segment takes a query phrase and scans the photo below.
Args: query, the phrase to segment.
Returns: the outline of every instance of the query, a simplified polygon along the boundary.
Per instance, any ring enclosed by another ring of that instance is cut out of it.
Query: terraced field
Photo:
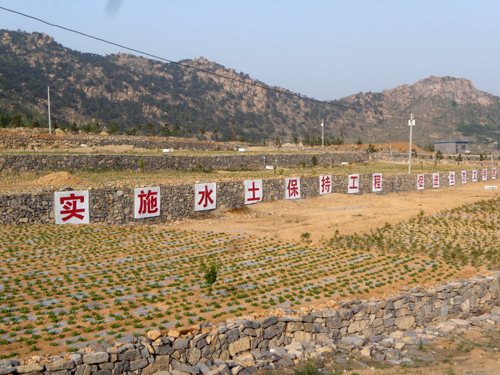
[[[335,301],[345,298],[367,298],[381,296],[401,287],[413,284],[426,285],[452,278],[463,278],[497,267],[498,260],[499,199],[493,199],[426,216],[422,213],[408,221],[393,226],[386,225],[369,234],[343,236],[331,232],[319,246],[312,246],[305,232],[300,243],[287,243],[278,239],[228,235],[223,233],[166,230],[157,227],[49,226],[0,227],[0,247],[2,257],[0,295],[0,351],[4,357],[16,354],[60,352],[64,349],[74,350],[94,340],[140,333],[155,327],[161,329],[190,325],[204,320],[217,321],[233,317],[264,314],[277,307],[308,308],[312,305],[335,305]],[[199,267],[210,259],[217,259],[222,265],[221,272],[211,292]]]

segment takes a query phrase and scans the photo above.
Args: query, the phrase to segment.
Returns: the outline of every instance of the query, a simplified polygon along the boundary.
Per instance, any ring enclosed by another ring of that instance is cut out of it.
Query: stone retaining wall
[[[74,353],[51,357],[43,360],[32,360],[20,362],[16,360],[5,361],[0,374],[95,375],[117,375],[121,374],[138,375],[168,374],[179,375],[199,374],[210,375],[249,375],[259,369],[272,369],[278,366],[290,366],[304,359],[305,355],[304,347],[312,346],[333,351],[343,345],[364,340],[367,336],[374,342],[384,341],[385,346],[393,344],[388,335],[397,331],[414,331],[454,318],[467,319],[489,312],[500,313],[500,274],[493,276],[460,280],[425,289],[417,286],[393,297],[378,299],[341,301],[337,309],[320,309],[302,315],[290,309],[284,309],[284,313],[255,320],[231,319],[216,326],[205,322],[179,336],[179,331],[170,331],[166,334],[159,331],[148,331],[147,337],[122,339],[94,346],[95,352],[81,349]]]
[[[90,223],[103,223],[111,225],[121,225],[133,222],[148,224],[156,223],[188,217],[205,216],[206,212],[194,212],[195,196],[194,185],[189,184],[175,186],[169,185],[160,185],[161,196],[160,207],[160,216],[152,218],[140,219],[134,219],[133,207],[134,201],[134,189],[102,189],[90,190]],[[8,194],[0,195],[0,225],[11,224],[35,224],[54,223],[54,196],[52,192],[40,193]],[[226,182],[217,182],[217,209],[226,209],[245,206],[244,199],[244,181],[228,181]],[[382,194],[397,192],[413,191],[417,189],[417,175],[400,174],[391,176],[383,176],[382,189]],[[263,180],[263,201],[285,200],[285,180],[281,178]],[[301,177],[301,198],[313,198],[319,196],[319,177]],[[332,180],[332,193],[347,194],[348,175],[333,175]],[[360,174],[360,194],[372,192],[372,174]],[[450,172],[441,172],[440,177],[440,188],[445,188],[449,186],[448,177]],[[425,189],[432,189],[432,174],[425,174]],[[460,170],[456,170],[456,186],[461,186]],[[467,183],[472,183],[472,169],[467,172]],[[478,169],[478,180],[481,181],[482,169]],[[488,180],[491,180],[491,168],[488,168]]]
[[[318,165],[337,165],[343,162],[349,162],[358,163],[366,160],[366,155],[358,153],[329,153],[307,154],[296,153],[292,154],[257,154],[215,155],[196,156],[174,155],[168,153],[164,155],[114,155],[97,154],[84,155],[80,154],[12,155],[0,155],[0,171],[16,171],[73,170],[96,169],[102,168],[132,170],[138,169],[140,159],[145,163],[144,170],[148,171],[157,170],[188,170],[200,168],[220,170],[263,169],[265,164],[282,168],[296,167],[304,163],[308,166],[312,166],[312,157],[316,156]]]
[[[34,136],[9,135],[4,136],[0,136],[0,148],[9,149],[19,149],[25,147],[29,150],[49,148],[68,147],[77,148],[84,144],[88,146],[129,145],[139,148],[154,149],[161,149],[172,148],[178,150],[217,151],[226,150],[237,150],[238,147],[246,147],[249,145],[245,143],[203,142],[186,139],[177,139],[169,137],[142,137],[120,136],[94,136],[70,135],[63,137],[54,135]]]

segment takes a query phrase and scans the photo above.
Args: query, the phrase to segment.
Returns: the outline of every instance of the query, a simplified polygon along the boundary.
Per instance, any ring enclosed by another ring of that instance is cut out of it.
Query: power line
[[[296,93],[279,90],[271,87],[249,82],[236,78],[225,76],[224,75],[209,71],[190,65],[184,63],[178,62],[129,47],[97,37],[72,29],[40,19],[36,17],[0,6],[0,9],[32,19],[50,26],[58,28],[89,38],[134,52],[160,60],[210,75],[255,87],[261,88],[265,90],[287,95],[294,96],[303,99],[312,101],[323,104],[328,104],[347,109],[358,111],[367,111],[366,109],[359,107],[358,108],[332,102],[321,101],[313,98],[305,97]]]
[[[323,101],[301,95],[296,93],[279,90],[271,87],[262,85],[257,83],[249,82],[236,78],[226,76],[190,65],[165,58],[126,46],[101,38],[97,37],[72,29],[56,24],[52,23],[30,15],[7,8],[0,6],[0,9],[28,18],[32,19],[50,26],[54,27],[105,43],[131,51],[163,61],[206,74],[246,85],[260,88],[264,90],[296,97],[325,105],[330,105],[349,110],[364,112],[371,112],[376,114],[380,114],[391,117],[407,118],[408,116],[385,113],[367,108],[354,107],[338,103],[334,101]],[[442,125],[418,118],[415,119],[437,126],[447,127],[446,125]]]

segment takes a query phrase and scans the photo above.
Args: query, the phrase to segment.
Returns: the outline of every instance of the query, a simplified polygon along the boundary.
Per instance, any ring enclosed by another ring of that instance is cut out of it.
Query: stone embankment
[[[58,170],[112,169],[135,170],[139,169],[139,159],[144,163],[143,171],[164,170],[191,170],[200,168],[219,170],[235,170],[248,169],[253,170],[264,169],[264,165],[275,166],[279,168],[285,168],[296,167],[303,164],[308,166],[312,165],[313,156],[316,156],[317,165],[338,165],[342,163],[358,163],[366,160],[366,155],[358,153],[324,153],[312,154],[308,153],[252,154],[218,155],[203,155],[197,156],[175,155],[168,153],[164,155],[140,155],[78,154],[0,155],[0,171],[35,171]]]
[[[90,191],[90,223],[102,223],[110,225],[121,225],[134,222],[145,224],[150,224],[191,217],[203,216],[207,213],[195,212],[195,194],[194,185],[187,184],[183,185],[160,185],[161,199],[159,203],[160,209],[160,216],[152,218],[134,219],[134,189],[96,189]],[[10,194],[0,195],[0,225],[37,224],[54,223],[54,192],[42,192],[40,193]],[[243,181],[216,182],[217,209],[227,209],[245,206]],[[382,189],[382,194],[413,191],[417,189],[417,176],[413,175],[401,174],[402,175],[383,176]],[[263,179],[263,201],[285,200],[285,179]],[[301,177],[301,199],[318,197],[320,193],[319,177]],[[346,194],[348,190],[348,175],[332,175],[332,193]],[[372,174],[360,174],[359,194],[372,193]],[[439,172],[440,188],[449,187],[449,172]],[[424,179],[424,189],[433,189],[433,174],[425,174]],[[455,187],[462,184],[460,174],[457,170],[455,181]],[[467,183],[472,183],[472,170],[468,170],[467,175]],[[492,180],[492,169],[488,167],[487,181]],[[481,170],[478,170],[478,178],[481,179]],[[61,190],[73,190],[70,188],[61,188]]]
[[[179,375],[199,374],[210,375],[249,375],[260,369],[274,369],[281,366],[293,366],[309,356],[321,359],[326,353],[339,354],[335,360],[339,363],[347,360],[345,354],[358,354],[395,365],[413,364],[411,357],[418,358],[417,347],[429,344],[430,340],[456,330],[468,329],[474,326],[490,327],[500,323],[500,275],[460,280],[425,289],[416,286],[392,297],[379,299],[341,301],[336,309],[320,308],[310,311],[297,312],[287,308],[278,309],[273,315],[256,320],[244,319],[232,319],[218,325],[203,323],[187,330],[163,332],[151,330],[142,338],[126,337],[117,341],[93,342],[89,348],[50,357],[35,357],[21,361],[15,360],[2,360],[0,374],[117,375],[124,373],[139,375],[166,374]]]
[[[44,150],[62,148],[79,148],[83,145],[90,147],[96,146],[123,145],[129,145],[137,148],[152,149],[164,149],[171,148],[177,150],[218,151],[233,151],[238,149],[238,147],[246,147],[249,145],[242,143],[204,142],[186,139],[179,139],[168,137],[143,137],[121,136],[94,136],[68,135],[63,132],[58,133],[64,136],[48,135],[49,134],[40,135],[15,135],[11,134],[0,136],[0,149],[9,149]]]

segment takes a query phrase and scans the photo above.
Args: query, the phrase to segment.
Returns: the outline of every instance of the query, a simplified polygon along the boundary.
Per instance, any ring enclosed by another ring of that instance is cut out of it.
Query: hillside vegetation
[[[411,111],[417,117],[440,125],[418,121],[413,138],[421,146],[434,141],[462,139],[485,144],[500,140],[500,98],[475,89],[472,82],[464,79],[432,77],[422,80],[411,86],[405,85],[378,93],[361,93],[331,102],[319,102],[300,95],[291,95],[289,90],[274,87],[275,92],[241,82],[268,87],[263,83],[203,58],[182,61],[181,63],[241,81],[221,78],[171,63],[166,63],[129,54],[116,54],[103,56],[75,51],[64,47],[45,34],[0,30],[0,126],[47,126],[46,109],[47,86],[51,87],[52,118],[60,126],[69,127],[73,123],[88,131],[106,128],[131,134],[153,134],[195,136],[201,139],[226,140],[233,137],[230,118],[234,118],[236,137],[241,139],[257,141],[279,137],[287,141],[300,140],[308,141],[310,135],[318,141],[321,119],[325,118],[325,134],[329,142],[342,140],[353,142],[360,137],[363,142],[407,141],[408,136],[407,117]],[[338,104],[358,109],[348,109]]]

